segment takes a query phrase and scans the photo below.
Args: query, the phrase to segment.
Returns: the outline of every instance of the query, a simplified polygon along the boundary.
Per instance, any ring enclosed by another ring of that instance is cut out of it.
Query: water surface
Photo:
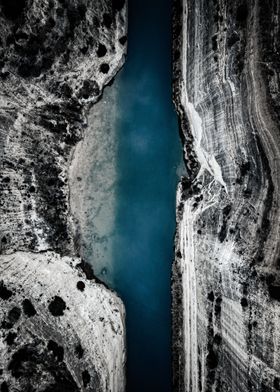
[[[124,301],[127,314],[127,343],[128,349],[127,392],[171,392],[171,297],[170,280],[173,255],[173,240],[175,229],[175,198],[177,179],[176,173],[181,157],[177,119],[172,102],[171,43],[172,36],[171,32],[172,0],[129,0],[128,58],[125,65],[117,78],[118,89],[117,102],[117,163],[116,208],[115,229],[113,239],[113,285]]]
[[[71,166],[71,210],[77,221],[78,237],[81,247],[81,256],[93,265],[95,275],[117,291],[125,303],[126,311],[127,352],[127,392],[171,392],[171,266],[173,258],[173,241],[175,229],[175,202],[179,168],[182,163],[177,118],[172,102],[171,26],[172,0],[129,0],[128,56],[124,67],[113,84],[105,89],[102,99],[94,105],[89,115],[87,133],[74,152],[76,157]]]

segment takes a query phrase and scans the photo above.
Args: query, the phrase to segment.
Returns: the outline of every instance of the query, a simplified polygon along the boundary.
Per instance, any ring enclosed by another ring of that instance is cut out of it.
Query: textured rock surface
[[[32,391],[121,391],[124,382],[123,366],[125,357],[124,348],[124,340],[123,309],[121,301],[103,286],[87,278],[76,258],[65,257],[61,258],[54,253],[35,254],[19,252],[14,255],[2,256],[0,268],[1,273],[0,294],[1,307],[0,314],[2,331],[1,339],[0,363],[2,383],[6,382],[11,390]]]
[[[279,225],[279,155],[279,90],[280,10],[278,1],[183,0],[175,1],[174,28],[174,96],[180,118],[186,165],[188,174],[182,180],[178,189],[177,213],[176,256],[173,272],[174,391],[280,391],[280,345],[279,324],[280,320]]]
[[[19,249],[43,250],[51,248],[65,253],[73,247],[69,219],[68,188],[68,170],[70,154],[74,146],[82,137],[86,124],[85,111],[90,103],[95,102],[100,96],[104,84],[108,82],[123,63],[125,47],[122,38],[126,31],[124,2],[120,0],[111,2],[102,0],[94,1],[27,1],[22,0],[12,7],[9,6],[10,2],[3,0],[1,8],[1,31],[2,45],[0,52],[2,69],[0,74],[1,88],[0,114],[1,118],[1,195],[11,195],[1,199],[1,215],[5,214],[8,218],[0,222],[2,252]]]
[[[126,6],[124,0],[16,0],[0,0],[0,30],[1,34],[0,57],[0,241],[0,264],[3,298],[0,294],[1,308],[1,390],[5,391],[10,385],[12,390],[57,391],[95,390],[100,391],[124,391],[124,330],[123,323],[124,311],[119,299],[103,286],[95,283],[92,271],[83,263],[84,269],[91,283],[81,278],[77,289],[78,275],[76,265],[81,263],[79,235],[74,227],[69,200],[69,165],[75,154],[75,145],[82,139],[87,127],[86,115],[90,106],[101,97],[103,87],[108,83],[123,64],[126,47]],[[80,359],[75,353],[75,345],[81,342]],[[48,303],[54,299],[50,308],[58,317],[49,314]]]

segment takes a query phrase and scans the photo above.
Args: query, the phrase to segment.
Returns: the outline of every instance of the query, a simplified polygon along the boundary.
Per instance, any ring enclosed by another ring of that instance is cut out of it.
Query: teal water
[[[114,287],[125,303],[127,315],[127,392],[171,392],[171,266],[173,258],[173,243],[175,228],[175,210],[176,188],[178,180],[177,171],[181,161],[181,149],[176,115],[172,101],[171,33],[172,0],[129,0],[128,56],[125,66],[118,76],[117,110],[118,114],[117,129],[117,178],[115,231],[113,247]]]

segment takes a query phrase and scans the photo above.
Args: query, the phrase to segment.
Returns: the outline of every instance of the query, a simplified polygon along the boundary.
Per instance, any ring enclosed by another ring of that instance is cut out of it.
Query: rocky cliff
[[[174,97],[180,119],[187,176],[183,178],[178,188],[177,208],[176,258],[173,270],[173,325],[174,391],[186,392],[203,391],[226,391],[239,392],[280,390],[280,307],[279,220],[280,152],[279,93],[280,9],[278,0],[236,0],[174,0]]]
[[[27,391],[80,391],[87,390],[120,392],[124,390],[124,309],[118,297],[96,281],[90,268],[79,256],[80,250],[79,235],[72,218],[69,200],[69,165],[75,154],[75,146],[87,130],[87,113],[90,106],[100,99],[103,89],[123,64],[126,47],[126,6],[124,0],[68,0],[0,0],[0,81],[1,85],[0,100],[0,254],[1,350],[1,391],[16,390]]]

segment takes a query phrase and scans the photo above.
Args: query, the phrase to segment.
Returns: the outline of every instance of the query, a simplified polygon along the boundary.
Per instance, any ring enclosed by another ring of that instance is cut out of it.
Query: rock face
[[[8,0],[1,1],[1,28],[2,45],[0,49],[1,63],[1,104],[0,108],[1,124],[1,193],[10,197],[2,197],[1,211],[7,218],[1,220],[2,246],[3,251],[23,249],[37,250],[54,249],[63,253],[72,252],[73,246],[68,198],[68,171],[70,156],[73,148],[83,135],[86,124],[85,112],[90,103],[94,103],[100,97],[104,84],[108,83],[124,61],[125,46],[122,39],[126,31],[125,2],[97,0],[93,4],[91,0],[51,1],[35,0],[15,2],[13,8]]]
[[[124,0],[48,0],[0,0],[0,30],[1,34],[0,57],[0,216],[0,230],[1,310],[1,368],[2,390],[57,391],[93,390],[100,391],[124,391],[124,309],[119,299],[102,285],[95,283],[93,273],[87,265],[79,259],[80,250],[79,234],[72,219],[69,198],[69,166],[75,154],[75,145],[82,139],[87,127],[87,111],[100,98],[103,89],[123,64],[126,47],[126,5]],[[78,265],[82,265],[87,277],[79,278]],[[75,355],[75,347],[79,344],[79,354]]]
[[[174,97],[180,119],[187,176],[183,178],[178,188],[177,207],[176,258],[173,271],[174,390],[182,392],[207,391],[280,391],[280,339],[279,324],[280,320],[279,223],[280,149],[279,130],[279,90],[280,10],[278,1],[180,0],[174,2]]]
[[[2,332],[1,341],[0,361],[2,384],[6,383],[11,390],[32,391],[123,391],[124,380],[123,367],[124,357],[124,311],[121,301],[102,285],[88,279],[83,271],[83,267],[76,258],[65,257],[61,258],[53,252],[38,254],[18,252],[13,255],[2,256],[0,265],[1,275],[0,293],[1,305],[0,315]]]

